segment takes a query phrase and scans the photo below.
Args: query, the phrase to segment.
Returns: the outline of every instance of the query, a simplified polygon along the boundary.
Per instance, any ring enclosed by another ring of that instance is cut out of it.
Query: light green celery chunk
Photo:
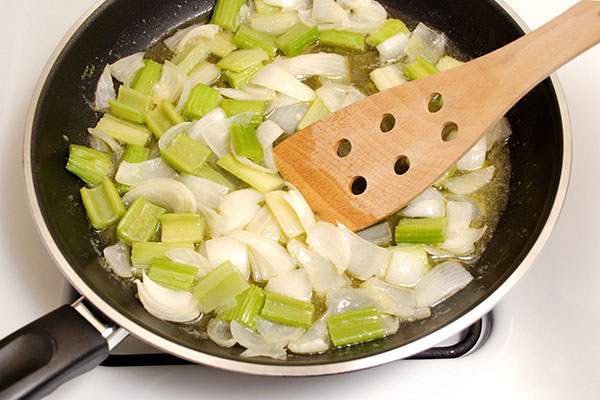
[[[214,169],[206,163],[195,171],[194,175],[198,177],[213,181],[222,185],[232,190],[237,189],[239,185],[226,177],[222,174]]]
[[[436,187],[436,188],[441,189],[445,180],[454,176],[457,170],[457,166],[455,165],[449,170],[437,181],[432,185]]]
[[[208,313],[214,310],[222,304],[240,294],[250,286],[244,278],[231,262],[227,261],[211,271],[199,280],[192,289],[192,293],[198,302],[204,313]]]
[[[465,63],[450,56],[445,56],[440,59],[436,65],[436,67],[440,72],[445,71],[459,66]]]
[[[154,258],[151,263],[148,272],[148,277],[153,281],[166,288],[177,291],[190,291],[198,273],[198,269],[197,267],[162,259]]]
[[[277,174],[270,173],[261,171],[246,165],[237,160],[231,153],[218,160],[217,164],[230,173],[262,193],[267,193],[271,191],[279,189],[284,183],[283,179]]]
[[[105,176],[101,184],[91,189],[83,187],[80,191],[83,204],[89,219],[93,227],[99,230],[106,228],[113,225],[118,222],[125,212],[125,207],[114,184],[109,178]]]
[[[276,13],[281,11],[281,7],[273,6],[268,4],[263,0],[254,0],[254,4],[257,14],[263,15],[267,15]]]
[[[146,115],[152,106],[152,99],[150,96],[123,85],[121,85],[119,89],[119,93],[116,101],[109,100],[109,104],[111,107],[111,112],[119,117],[126,119],[133,122],[141,124],[145,122]]]
[[[296,130],[301,130],[313,123],[330,114],[330,112],[320,98],[317,96],[298,125]]]
[[[167,259],[165,253],[170,250],[180,248],[194,250],[194,244],[190,242],[173,242],[169,243],[155,242],[136,242],[132,244],[131,261],[133,267],[142,267],[149,266],[154,258]]]
[[[447,221],[447,217],[441,217],[437,218],[401,218],[395,228],[395,243],[441,243],[445,241],[446,237]]]
[[[174,125],[167,115],[163,112],[163,108],[161,104],[159,104],[150,112],[146,116],[146,125],[154,135],[158,139],[169,129]]]
[[[244,100],[224,99],[220,104],[220,106],[224,111],[228,117],[240,114],[246,112],[252,112],[252,117],[250,121],[251,125],[258,126],[263,120],[265,108],[265,104],[264,101],[256,100]]]
[[[184,71],[188,74],[198,65],[203,61],[207,59],[210,54],[210,49],[205,43],[201,41],[193,46],[183,57],[178,57],[181,59],[174,59],[173,62]]]
[[[162,113],[169,119],[169,121],[174,125],[185,122],[183,116],[178,112],[173,104],[168,101],[163,99],[160,104]]]
[[[327,324],[330,337],[335,347],[363,342],[383,337],[385,335],[383,325],[375,307],[371,307],[347,312],[331,316],[327,318]]]
[[[204,240],[204,220],[202,216],[194,213],[168,213],[160,216],[161,232],[161,242],[181,242],[186,241],[198,243]]]
[[[160,151],[162,158],[171,166],[178,170],[188,174],[192,174],[205,163],[206,159],[212,154],[211,150],[205,145],[195,140],[184,134],[179,134],[166,149]]]
[[[261,312],[261,317],[271,321],[288,325],[302,327],[307,329],[311,327],[315,311],[315,306],[311,303],[286,296],[270,292],[266,292],[265,303]]]
[[[105,113],[98,123],[95,128],[121,142],[136,145],[144,146],[150,138],[152,134],[145,126],[129,122]]]
[[[119,117],[132,122],[142,124],[145,122],[145,114],[141,114],[139,110],[129,106],[113,100],[108,100],[108,104],[110,105],[110,109],[111,113]]]
[[[189,120],[199,119],[218,106],[222,99],[219,91],[209,86],[200,83],[193,88],[182,112],[183,116]]]
[[[383,91],[387,89],[401,84],[406,83],[406,79],[404,78],[403,74],[396,65],[389,65],[384,67],[378,68],[372,71],[369,75],[370,78],[375,85],[379,91]]]
[[[259,71],[264,65],[261,63],[257,63],[244,70],[240,72],[235,72],[227,70],[223,71],[223,77],[226,82],[233,88],[239,89],[247,84],[257,71]]]
[[[233,38],[231,32],[225,31],[221,31],[216,34],[212,39],[206,39],[204,42],[209,48],[213,54],[217,56],[222,58],[229,54],[237,48],[232,42]]]
[[[79,177],[89,186],[95,186],[101,183],[110,169],[112,164],[110,156],[106,153],[83,146],[73,144],[69,146],[69,157],[65,168]]]
[[[159,222],[159,217],[167,212],[167,210],[151,203],[139,196],[131,205],[117,226],[117,238],[130,243],[139,242],[146,242],[150,240],[157,230]]]
[[[385,21],[377,30],[369,35],[366,41],[369,45],[374,47],[378,45],[389,38],[399,33],[403,33],[410,34],[409,30],[406,26],[402,20],[390,18]]]
[[[320,32],[319,36],[319,40],[321,44],[329,46],[340,47],[358,51],[365,51],[366,47],[365,34],[339,30],[325,30]]]
[[[433,64],[423,57],[419,56],[411,63],[407,65],[404,69],[404,73],[410,80],[414,80],[423,78],[440,72]]]
[[[302,23],[298,23],[289,30],[277,38],[276,43],[286,56],[291,57],[298,55],[319,38],[319,31],[317,26],[308,27]]]
[[[257,164],[261,164],[264,156],[263,148],[257,138],[254,126],[251,124],[236,124],[231,127],[231,136],[236,153],[240,156],[248,158]]]
[[[147,60],[144,60],[145,66],[140,69],[137,73],[133,81],[130,86],[133,89],[147,95],[152,95],[152,91],[154,84],[160,80],[162,72],[162,65],[153,60]]]
[[[212,16],[211,23],[221,26],[222,28],[230,31],[234,31],[237,26],[237,19],[240,9],[245,2],[245,0],[217,0],[216,4],[214,8]]]
[[[240,72],[254,65],[270,59],[268,54],[261,48],[256,48],[252,49],[241,49],[234,51],[223,58],[217,63],[217,67],[235,72]]]
[[[129,145],[123,157],[123,161],[130,163],[137,163],[149,160],[151,154],[151,150],[143,146],[135,145]],[[116,187],[121,194],[129,190],[130,186],[119,183],[116,183]]]
[[[236,33],[233,39],[233,43],[238,47],[248,49],[261,48],[271,57],[275,56],[278,48],[275,42],[275,37],[269,35],[261,32],[256,31],[245,25],[242,25]]]
[[[234,320],[243,324],[251,328],[255,328],[255,319],[260,313],[264,305],[266,296],[264,292],[259,286],[251,285],[249,288],[235,297],[237,304],[235,307],[219,312],[217,317],[221,320],[229,322]]]

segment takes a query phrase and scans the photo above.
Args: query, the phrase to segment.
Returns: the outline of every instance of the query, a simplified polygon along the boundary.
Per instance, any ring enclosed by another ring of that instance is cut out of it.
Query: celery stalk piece
[[[270,292],[266,292],[265,303],[261,312],[261,317],[271,321],[293,326],[308,328],[312,325],[315,309],[314,304],[286,296]]]
[[[183,116],[189,120],[199,119],[218,106],[222,99],[222,98],[218,90],[204,84],[198,83],[192,90],[182,112]]]
[[[438,73],[439,71],[433,64],[423,57],[419,55],[413,62],[409,64],[404,68],[404,72],[407,77],[411,80],[421,79],[422,78]]]
[[[232,41],[231,33],[227,31],[221,31],[216,34],[212,39],[208,39],[204,42],[209,48],[213,54],[221,58],[222,58],[229,54],[237,48]]]
[[[185,54],[185,56],[180,59],[174,60],[178,62],[175,64],[188,74],[199,64],[203,61],[207,59],[210,54],[210,49],[204,42],[200,42],[191,48],[191,50]]]
[[[112,166],[111,157],[106,153],[83,146],[72,144],[69,147],[69,157],[65,168],[79,177],[89,186],[95,186],[100,184]]]
[[[161,110],[163,113],[174,126],[185,121],[182,115],[178,112],[173,104],[168,101],[163,99],[160,104]]]
[[[237,304],[235,307],[220,312],[217,317],[222,320],[229,322],[235,320],[251,328],[255,328],[255,319],[260,313],[264,305],[266,296],[264,292],[259,286],[251,285],[249,288],[235,297]]]
[[[115,224],[122,217],[125,212],[125,207],[113,182],[108,177],[104,176],[102,183],[94,188],[90,189],[84,187],[80,190],[82,201],[87,213],[89,219],[93,227],[99,230],[106,228]]]
[[[339,30],[325,30],[320,32],[319,36],[319,40],[321,44],[328,46],[340,47],[358,51],[365,51],[366,47],[365,34]]]
[[[240,114],[246,112],[253,112],[252,119],[251,118],[250,124],[257,126],[263,122],[265,107],[264,101],[256,100],[243,100],[225,99],[221,102],[220,106],[225,112],[228,117]]]
[[[336,347],[363,342],[383,337],[384,333],[383,325],[375,307],[371,307],[347,312],[331,316],[327,318],[327,324],[331,340]]]
[[[241,49],[234,51],[223,58],[216,64],[217,67],[235,72],[240,72],[254,65],[270,59],[269,55],[261,48],[256,48],[252,49]]]
[[[250,286],[237,269],[233,265],[230,261],[226,261],[199,280],[192,289],[192,293],[198,302],[204,313],[209,313],[228,300],[232,299]]]
[[[152,91],[154,84],[160,80],[162,72],[162,65],[153,60],[146,59],[144,60],[145,66],[140,69],[137,73],[135,77],[130,86],[133,89],[144,94],[148,95],[152,95]]]
[[[261,193],[267,193],[271,191],[279,189],[284,183],[283,179],[279,175],[261,171],[246,165],[237,160],[231,153],[218,160],[217,164],[233,175],[247,183]]]
[[[184,134],[179,134],[166,149],[160,151],[162,158],[171,166],[178,170],[188,174],[192,174],[205,163],[206,160],[213,152],[205,145],[195,140]]]
[[[301,53],[310,45],[319,39],[319,31],[317,26],[308,27],[300,22],[292,27],[292,28],[277,38],[276,43],[285,55],[289,57],[295,56]]]
[[[166,288],[177,291],[190,291],[199,271],[197,267],[162,259],[154,258],[151,263],[148,272],[148,277],[153,281]]]
[[[110,109],[111,113],[119,117],[132,122],[141,124],[145,123],[145,114],[140,113],[140,111],[132,107],[114,100],[108,100],[108,104],[110,105]]]
[[[158,139],[169,129],[174,125],[170,120],[164,113],[161,105],[157,105],[155,109],[149,112],[146,116],[146,125],[153,134]]]
[[[204,240],[204,220],[202,216],[194,213],[168,213],[160,216],[161,232],[161,242],[182,242],[186,241],[198,243]]]
[[[148,242],[156,232],[158,228],[159,221],[159,217],[168,211],[164,208],[157,206],[147,201],[139,196],[131,205],[117,226],[117,238],[130,243],[139,242]]]
[[[194,175],[201,178],[207,179],[225,186],[231,190],[237,189],[239,185],[234,182],[226,177],[222,174],[214,169],[206,163],[204,165],[195,171]]]
[[[231,127],[231,133],[233,144],[237,154],[240,156],[248,158],[257,164],[261,164],[264,156],[263,148],[257,138],[254,126],[251,124],[236,124]]]
[[[244,70],[240,72],[235,72],[227,70],[223,71],[223,77],[226,82],[233,88],[239,89],[247,84],[257,71],[259,71],[264,65],[261,63],[257,63]]]
[[[216,4],[213,11],[211,22],[213,24],[219,25],[224,29],[231,31],[235,30],[237,26],[237,19],[240,9],[245,2],[245,0],[217,0]]]
[[[330,112],[320,98],[316,97],[315,99],[304,116],[301,120],[297,127],[297,130],[301,130],[324,117],[330,114]]]
[[[281,11],[281,7],[275,6],[268,4],[263,0],[254,0],[254,4],[257,14],[263,15],[267,15],[276,13]]]
[[[113,116],[109,114],[105,114],[98,123],[95,128],[121,142],[136,145],[144,146],[150,138],[152,134],[145,126],[132,123]]]
[[[379,91],[383,91],[387,89],[407,82],[403,74],[396,65],[389,65],[387,66],[378,68],[373,70],[369,75],[370,79],[375,85]]]
[[[436,68],[440,71],[445,71],[459,66],[465,63],[450,56],[445,56],[440,59],[436,65]]]
[[[440,217],[438,218],[401,218],[395,228],[395,243],[441,243],[445,241],[446,237],[447,217]]]
[[[150,265],[154,258],[167,259],[165,253],[170,250],[181,248],[194,250],[194,244],[190,242],[175,242],[171,243],[153,242],[136,242],[132,244],[131,261],[133,267],[144,267]]]
[[[233,44],[240,48],[250,49],[261,48],[271,57],[275,56],[278,48],[275,42],[276,38],[264,33],[256,31],[245,25],[242,25],[236,33],[233,39]]]
[[[123,85],[121,85],[119,89],[119,93],[116,101],[109,100],[109,104],[111,107],[111,112],[117,116],[133,122],[142,124],[145,123],[146,115],[152,107],[153,102],[150,96]]]
[[[129,145],[123,157],[123,161],[131,163],[137,163],[149,160],[151,153],[150,149],[143,146],[135,145]],[[121,194],[129,190],[130,186],[119,183],[116,183],[116,187]]]
[[[369,35],[366,40],[367,44],[374,47],[378,45],[389,38],[401,32],[403,33],[410,34],[409,30],[404,23],[404,22],[398,19],[389,18],[374,32]]]

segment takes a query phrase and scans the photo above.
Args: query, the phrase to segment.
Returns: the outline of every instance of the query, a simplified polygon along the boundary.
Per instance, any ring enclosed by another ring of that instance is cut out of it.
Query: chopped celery
[[[225,186],[231,190],[235,190],[239,186],[234,182],[233,182],[222,174],[214,169],[206,163],[204,165],[195,171],[194,175],[202,178],[207,179]]]
[[[159,222],[159,217],[168,211],[164,208],[157,206],[147,201],[139,196],[131,205],[117,226],[117,238],[130,243],[139,242],[146,242],[150,240],[157,230]]]
[[[204,84],[199,83],[193,88],[182,112],[183,116],[189,120],[199,119],[218,106],[222,98],[218,90]]]
[[[112,164],[110,156],[106,153],[83,146],[72,144],[69,147],[69,157],[65,168],[79,177],[89,186],[95,186],[102,183],[103,179],[111,168]]]
[[[163,99],[160,104],[162,113],[169,119],[169,121],[174,125],[185,122],[183,116],[178,112],[173,104],[168,101]]]
[[[89,219],[93,227],[99,230],[106,228],[115,224],[122,217],[125,212],[125,207],[113,182],[108,177],[104,176],[102,183],[94,188],[90,189],[84,187],[80,191],[83,204]]]
[[[153,60],[146,59],[144,60],[145,66],[140,69],[137,73],[133,81],[130,86],[133,89],[137,91],[147,95],[151,95],[154,84],[160,80],[162,72],[162,65]]]
[[[257,138],[254,126],[251,124],[236,124],[231,127],[231,135],[234,147],[238,156],[246,157],[258,164],[262,163],[264,154],[263,149]]]
[[[148,277],[153,281],[166,288],[177,291],[190,291],[198,273],[198,269],[197,267],[162,259],[154,258],[151,263],[148,272]]]
[[[423,78],[434,74],[440,72],[433,64],[423,57],[419,56],[411,63],[407,65],[404,69],[405,74],[410,80],[414,80]]]
[[[273,6],[269,4],[268,4],[263,0],[254,0],[254,4],[257,14],[264,15],[273,14],[281,11],[281,7]]]
[[[137,267],[149,266],[153,259],[157,258],[166,259],[165,253],[170,250],[180,248],[189,249],[194,250],[194,244],[190,242],[174,242],[170,243],[154,242],[134,242],[132,246],[131,258],[132,266]]]
[[[201,242],[204,238],[204,220],[202,216],[194,213],[168,213],[163,215],[159,218],[161,226],[161,242],[181,242],[185,241],[196,242]]]
[[[379,91],[382,91],[392,87],[397,86],[401,84],[406,83],[406,80],[401,72],[396,65],[389,65],[384,67],[378,68],[372,71],[369,75],[370,78],[376,86]]]
[[[210,149],[205,145],[195,140],[184,134],[179,134],[166,149],[160,151],[162,158],[171,166],[178,170],[188,174],[194,174],[195,171],[203,165],[206,160],[212,153]]]
[[[240,114],[246,112],[252,112],[253,114],[250,123],[255,126],[258,126],[263,120],[265,108],[265,104],[264,101],[256,100],[243,100],[225,99],[221,101],[220,107],[224,110],[228,117]]]
[[[109,100],[109,104],[111,107],[111,112],[117,116],[133,122],[141,124],[145,122],[146,116],[152,105],[152,99],[150,96],[123,85],[121,85],[119,89],[119,93],[116,101]]]
[[[211,23],[221,26],[222,28],[230,31],[234,31],[237,26],[237,20],[240,9],[245,2],[245,0],[217,0],[216,4],[214,8],[212,16]]]
[[[165,132],[173,126],[178,124],[184,122],[183,118],[175,108],[169,101],[163,99],[156,107],[153,111],[149,112],[146,116],[146,124],[158,140]]]
[[[410,34],[409,30],[406,26],[402,20],[390,18],[385,21],[377,30],[369,35],[366,41],[369,45],[374,47],[378,45],[389,38],[401,32],[403,33]]]
[[[465,63],[450,56],[445,56],[440,59],[436,65],[436,68],[440,71],[445,71],[459,66]]]
[[[302,327],[307,329],[311,327],[315,311],[315,306],[311,303],[286,296],[270,292],[266,292],[265,303],[261,312],[261,317],[271,321],[288,325]]]
[[[276,43],[285,55],[291,57],[298,55],[319,38],[319,31],[317,26],[308,27],[300,22],[292,27],[292,28],[277,38]]]
[[[144,146],[148,141],[152,134],[145,126],[132,123],[113,116],[109,114],[105,114],[100,120],[96,126],[97,129],[119,141],[125,143]]]
[[[191,48],[191,49],[185,56],[177,60],[173,59],[179,67],[188,74],[199,64],[207,58],[210,54],[210,49],[204,42],[200,42]]]
[[[114,100],[108,100],[108,104],[110,105],[110,111],[115,115],[126,120],[136,123],[143,124],[145,121],[145,114],[141,114],[140,111],[132,107]]]
[[[221,31],[216,34],[212,39],[208,39],[204,42],[209,48],[213,54],[217,56],[222,58],[229,54],[237,48],[232,42],[233,38],[231,37],[231,33],[226,31]]]
[[[447,217],[441,217],[437,218],[401,218],[398,223],[395,229],[395,243],[441,243],[445,241],[446,237]]]
[[[254,75],[258,71],[264,66],[262,63],[257,63],[239,72],[235,72],[227,70],[223,72],[223,77],[226,82],[232,87],[237,89],[242,87],[246,85]]]
[[[276,190],[281,187],[284,183],[283,179],[277,174],[270,173],[261,171],[246,165],[237,160],[231,153],[218,160],[217,164],[233,175],[247,183],[261,193],[267,193],[271,191]]]
[[[269,55],[261,48],[257,48],[253,49],[242,49],[234,51],[223,58],[217,63],[217,67],[235,72],[240,72],[256,64],[269,60]]]
[[[214,310],[226,301],[234,298],[249,287],[248,283],[230,261],[225,261],[223,264],[211,271],[197,282],[192,290],[192,292],[204,313],[208,313]]]
[[[384,336],[384,328],[378,313],[375,307],[371,307],[347,312],[327,317],[327,324],[330,336],[333,343],[336,347],[345,345],[358,343],[380,338]]]
[[[130,163],[137,163],[149,160],[151,153],[150,149],[143,146],[137,145],[129,145],[123,157],[123,161]],[[116,183],[116,186],[119,192],[123,193],[129,190],[129,185],[125,185],[120,183]]]
[[[251,328],[255,328],[255,318],[260,314],[265,302],[265,292],[259,287],[252,284],[249,288],[235,297],[237,304],[236,306],[223,311],[218,314],[219,319],[229,322],[235,320]]]
[[[319,40],[321,44],[329,46],[341,47],[353,50],[362,51],[366,50],[365,36],[364,34],[339,30],[325,30],[320,32],[319,36]]]
[[[297,127],[297,130],[301,130],[313,123],[330,114],[330,112],[320,98],[316,97],[315,99],[304,116],[301,120]]]
[[[238,30],[233,39],[233,43],[238,47],[248,49],[261,48],[271,57],[275,56],[278,48],[275,42],[275,37],[269,35],[261,32],[256,31],[245,25],[243,25]]]

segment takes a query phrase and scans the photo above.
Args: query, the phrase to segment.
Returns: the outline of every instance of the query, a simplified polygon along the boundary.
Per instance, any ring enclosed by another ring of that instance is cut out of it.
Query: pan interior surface
[[[248,365],[247,372],[252,372],[252,364],[292,367],[326,365],[360,359],[403,347],[433,333],[464,316],[486,300],[517,270],[536,243],[555,205],[562,172],[565,145],[560,106],[552,82],[548,79],[538,86],[507,114],[514,131],[509,143],[512,167],[510,192],[507,209],[500,220],[493,238],[472,271],[476,278],[469,286],[434,309],[434,317],[425,320],[403,324],[396,335],[367,343],[312,356],[290,355],[286,362],[261,358],[247,359],[240,357],[241,347],[223,348],[201,337],[192,329],[187,330],[150,316],[135,297],[135,289],[109,275],[100,262],[101,242],[89,226],[79,195],[81,184],[78,178],[65,170],[69,144],[87,144],[87,128],[94,125],[99,117],[92,108],[96,83],[106,64],[133,53],[147,49],[157,43],[158,39],[191,21],[207,18],[214,5],[212,1],[167,2],[159,0],[110,0],[101,4],[79,27],[60,52],[43,85],[33,118],[30,147],[31,171],[35,196],[44,220],[35,222],[48,231],[60,255],[53,254],[60,267],[82,293],[94,293],[105,304],[95,304],[101,311],[120,315],[128,322],[123,326],[147,341],[156,336],[192,351],[180,356],[202,362],[193,354],[203,354],[226,360],[241,361]],[[406,1],[381,0],[391,15],[404,19],[412,29],[418,20],[447,35],[458,53],[471,58],[485,54],[519,37],[524,32],[502,7],[493,1],[471,0],[456,2],[434,0]]]

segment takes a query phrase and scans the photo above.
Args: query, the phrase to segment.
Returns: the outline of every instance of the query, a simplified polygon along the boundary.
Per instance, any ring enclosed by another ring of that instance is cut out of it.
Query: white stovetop
[[[101,367],[63,386],[49,397],[54,399],[157,398],[200,397],[281,399],[332,398],[381,398],[386,395],[402,398],[472,398],[480,396],[490,399],[523,398],[597,398],[600,346],[597,335],[600,330],[600,263],[597,255],[600,218],[597,205],[600,197],[600,107],[598,101],[600,90],[600,47],[596,47],[559,71],[571,112],[574,143],[573,171],[567,201],[554,233],[533,268],[519,284],[495,309],[495,326],[487,345],[464,359],[429,361],[401,361],[364,371],[337,376],[310,378],[273,378],[239,375],[201,366],[111,368]],[[3,265],[0,283],[0,338],[60,304],[58,289],[62,281],[36,232],[27,209],[21,163],[21,146],[26,110],[37,79],[53,49],[75,20],[92,4],[93,0],[5,0],[0,2],[0,81],[0,134],[3,140],[0,149],[0,256]],[[506,0],[530,26],[535,28],[575,3],[575,0]]]

